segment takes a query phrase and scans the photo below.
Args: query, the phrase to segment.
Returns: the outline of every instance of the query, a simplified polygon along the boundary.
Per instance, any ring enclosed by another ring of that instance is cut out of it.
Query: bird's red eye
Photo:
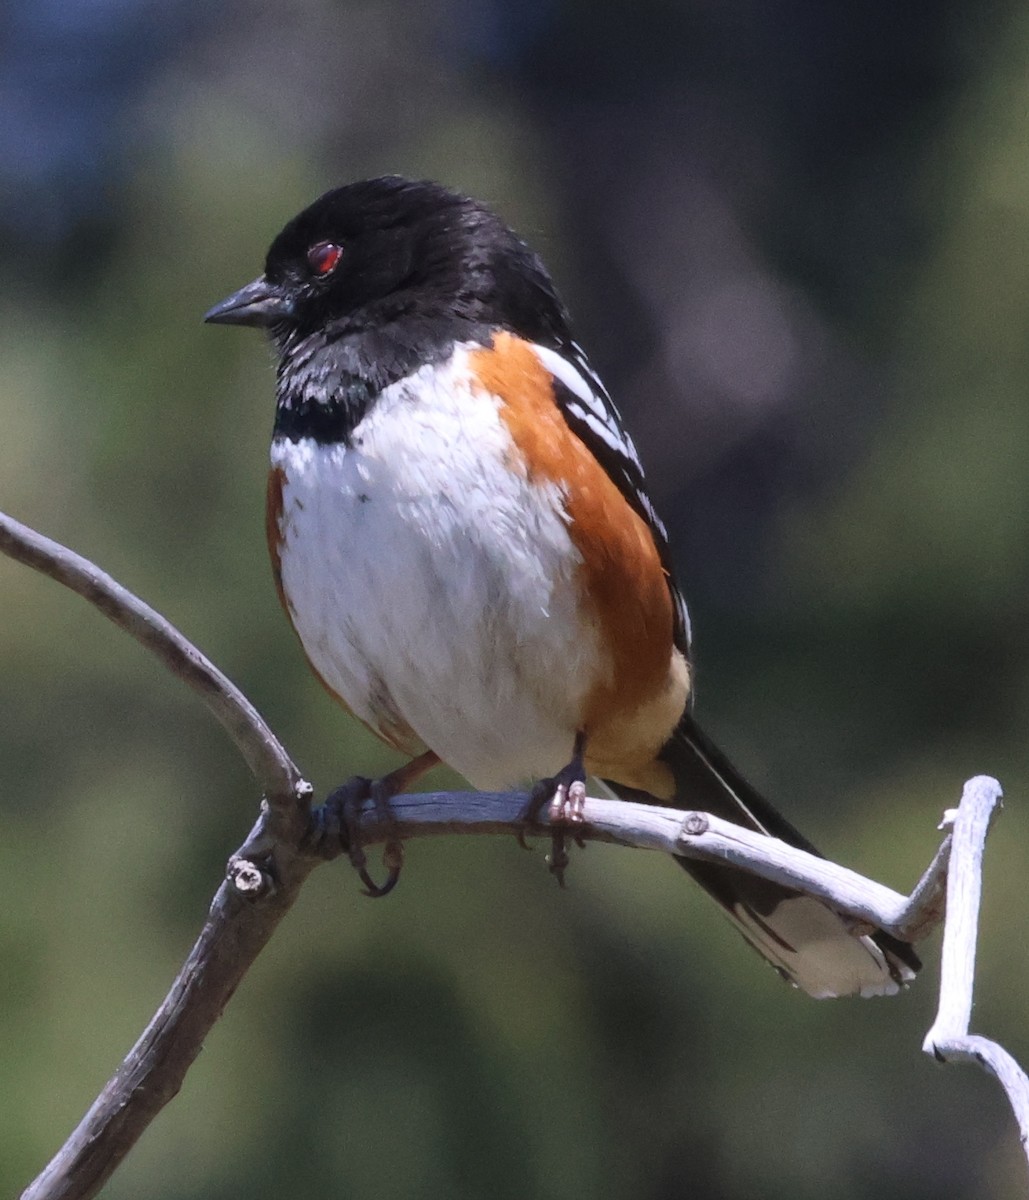
[[[331,242],[324,241],[312,245],[307,252],[307,261],[314,274],[323,277],[328,275],[334,270],[342,256],[343,251],[341,247]]]

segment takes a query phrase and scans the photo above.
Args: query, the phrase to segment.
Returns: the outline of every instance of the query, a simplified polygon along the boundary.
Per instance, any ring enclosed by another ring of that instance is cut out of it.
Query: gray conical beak
[[[279,285],[270,282],[262,275],[211,308],[204,316],[203,320],[208,323],[215,323],[267,327],[290,316],[292,309],[291,302]]]

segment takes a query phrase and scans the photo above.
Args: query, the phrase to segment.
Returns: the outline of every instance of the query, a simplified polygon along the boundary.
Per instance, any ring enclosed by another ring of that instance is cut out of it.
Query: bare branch
[[[22,1200],[83,1200],[95,1196],[160,1110],[176,1095],[188,1070],[242,978],[297,897],[299,889],[318,860],[290,855],[278,848],[274,868],[275,887],[262,895],[260,903],[249,903],[230,882],[223,883],[214,897],[204,929],[175,979],[172,988],[138,1041],[56,1156],[23,1194]],[[264,814],[242,850],[249,853],[268,840]]]
[[[301,775],[290,756],[250,701],[219,669],[162,616],[87,559],[0,512],[0,551],[61,583],[90,602],[109,619],[140,642],[195,691],[230,734],[271,805],[293,805]]]
[[[318,862],[342,852],[342,846],[288,846],[270,837],[263,818],[230,862],[228,876],[215,898],[205,928],[158,1013],[80,1125],[44,1173],[26,1191],[22,1200],[76,1200],[93,1196],[159,1110],[176,1093],[187,1070],[238,983],[296,897],[302,882]],[[935,920],[935,889],[945,865],[949,835],[910,899],[848,869],[707,814],[588,797],[580,833],[588,839],[726,862],[816,896],[859,922],[899,934],[915,926],[927,932]],[[391,803],[403,838],[445,834],[514,834],[527,799],[527,793],[441,792],[398,796]],[[947,1040],[942,1047],[947,1058],[980,1061],[1001,1077],[1022,1073],[999,1046],[968,1038],[959,1047]],[[386,840],[389,832],[371,808],[362,819],[362,834],[368,844]]]
[[[175,675],[187,683],[228,731],[266,797],[261,817],[233,861],[260,864],[256,870],[274,885],[257,889],[261,904],[248,903],[243,873],[235,869],[214,898],[205,927],[165,1000],[130,1054],[53,1161],[26,1191],[25,1197],[93,1197],[163,1105],[176,1094],[188,1069],[239,982],[288,909],[317,859],[296,852],[310,825],[310,788],[275,734],[240,690],[168,621],[91,562],[7,516],[0,513],[0,551],[54,579],[82,596],[149,650]]]
[[[815,896],[846,915],[907,940],[919,940],[934,929],[941,915],[937,894],[940,875],[946,871],[946,853],[951,839],[946,839],[910,898],[833,862],[707,813],[590,797],[583,807],[584,824],[575,828],[586,839],[726,863]],[[449,833],[514,833],[518,827],[518,817],[528,799],[527,793],[440,792],[397,796],[391,802],[403,838]],[[362,836],[368,844],[385,840],[389,832],[369,810],[362,822]]]
[[[189,684],[230,733],[266,796],[262,814],[243,846],[229,860],[227,876],[213,900],[205,926],[164,1002],[133,1049],[55,1158],[23,1194],[23,1200],[86,1200],[94,1196],[163,1106],[177,1093],[188,1069],[237,986],[294,901],[311,869],[344,849],[329,838],[330,824],[310,814],[310,790],[287,752],[248,700],[205,656],[162,617],[88,561],[0,513],[0,550],[75,590],[154,653],[177,676]],[[587,838],[727,863],[816,896],[862,926],[879,928],[910,941],[920,939],[940,922],[946,888],[946,921],[939,1015],[923,1047],[942,1061],[975,1061],[999,1078],[1016,1114],[1024,1147],[1029,1148],[1029,1083],[1015,1061],[998,1044],[968,1034],[984,840],[1001,792],[995,780],[980,776],[968,783],[953,826],[909,898],[838,865],[705,813],[587,798],[576,834]],[[402,837],[445,833],[490,834],[517,832],[527,794],[458,792],[398,796],[391,803]],[[372,811],[361,820],[366,842],[384,841],[390,832]]]
[[[986,837],[1001,800],[1001,788],[995,779],[979,775],[966,783],[959,808],[945,813],[944,824],[953,828],[947,889],[946,919],[941,960],[940,1001],[937,1016],[923,1043],[923,1049],[940,1061],[975,1063],[996,1077],[1005,1091],[1018,1125],[1023,1150],[1029,1159],[1029,1079],[1010,1055],[995,1042],[969,1033],[972,1005],[978,921],[982,879],[982,862]]]

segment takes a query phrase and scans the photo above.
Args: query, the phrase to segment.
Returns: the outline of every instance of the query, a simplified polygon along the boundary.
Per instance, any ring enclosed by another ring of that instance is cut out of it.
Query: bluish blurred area
[[[212,23],[198,18],[197,7],[180,1],[91,0],[10,0],[3,15],[4,38],[0,46],[0,151],[3,219],[11,248],[21,247],[45,262],[55,250],[72,244],[80,228],[110,213],[111,199],[138,161],[139,141],[133,137],[133,113],[173,58]]]
[[[1028,13],[1013,2],[843,5],[804,0],[482,0],[226,0],[7,0],[0,20],[0,507],[91,556],[175,621],[244,686],[320,789],[392,766],[391,757],[331,704],[311,676],[276,602],[263,547],[263,487],[274,390],[269,354],[251,332],[203,328],[201,313],[259,271],[270,239],[290,216],[331,185],[385,171],[433,177],[492,201],[550,263],[589,351],[636,436],[695,619],[699,717],[764,790],[832,856],[906,890],[931,857],[938,817],[973,772],[998,774],[1010,800],[990,845],[975,1024],[1027,1062],[1022,999],[1029,985],[1017,932],[1028,920],[1025,726],[1029,720],[1029,276]],[[566,893],[511,842],[459,839],[411,845],[403,886],[385,903],[366,903],[342,867],[325,867],[231,1005],[184,1087],[104,1193],[112,1197],[277,1196],[704,1198],[1011,1198],[1025,1194],[1015,1132],[995,1088],[975,1074],[937,1070],[918,1051],[934,1005],[936,949],[916,987],[895,1001],[817,1005],[783,987],[669,863],[594,846],[575,860]],[[12,1193],[42,1167],[120,1060],[170,983],[258,800],[233,750],[188,694],[86,606],[15,564],[0,562],[0,868],[8,884],[0,927],[0,1182]]]

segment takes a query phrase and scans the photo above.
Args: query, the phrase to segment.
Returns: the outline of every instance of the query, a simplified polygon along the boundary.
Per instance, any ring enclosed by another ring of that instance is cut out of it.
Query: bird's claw
[[[372,898],[380,898],[390,893],[398,882],[403,864],[403,849],[389,803],[391,778],[373,781],[356,775],[340,786],[328,797],[319,814],[319,834],[323,844],[333,839],[348,857],[364,886],[364,894]],[[383,855],[388,875],[383,883],[377,884],[369,874],[361,827],[361,817],[365,802],[373,800],[376,814],[389,831]]]
[[[586,789],[584,781],[576,779],[566,784],[562,782],[557,788],[551,801],[548,815],[552,831],[552,847],[547,859],[548,868],[561,888],[565,887],[564,873],[570,862],[566,839],[569,832],[578,848],[585,848],[585,841],[580,831],[573,832],[576,826],[582,826],[585,821],[584,811],[586,796]]]
[[[548,805],[548,821],[551,832],[551,852],[547,857],[548,868],[563,888],[564,874],[569,862],[566,838],[568,831],[572,831],[573,840],[581,848],[585,843],[580,830],[585,821],[584,811],[586,798],[585,775],[582,756],[582,737],[577,740],[572,761],[554,778],[541,781],[535,785],[520,816],[520,825],[515,835],[521,847],[528,849],[525,840],[526,832],[536,825],[540,812]]]

